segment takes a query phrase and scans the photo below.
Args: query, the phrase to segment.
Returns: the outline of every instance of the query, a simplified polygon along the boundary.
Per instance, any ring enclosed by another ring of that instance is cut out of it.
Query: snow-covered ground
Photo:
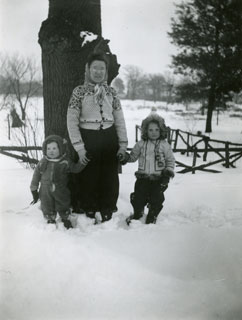
[[[242,184],[242,159],[238,160],[235,168],[225,169],[221,164],[216,167],[223,172],[218,174],[199,172],[192,174],[178,174],[171,182],[166,194],[165,206],[159,217],[156,225],[146,225],[138,221],[133,223],[128,227],[124,221],[132,210],[129,201],[129,195],[132,191],[135,179],[133,175],[138,163],[126,165],[120,177],[120,195],[118,205],[119,209],[112,221],[98,225],[94,225],[82,215],[73,215],[72,220],[76,228],[66,231],[60,221],[57,228],[45,224],[38,203],[30,207],[31,195],[28,189],[33,171],[24,168],[13,159],[0,155],[0,202],[1,206],[0,265],[0,319],[7,320],[69,320],[110,319],[151,320],[155,319],[176,320],[242,320],[242,200],[241,196]],[[242,143],[242,118],[222,114],[218,126],[214,121],[212,137]],[[131,148],[134,142],[135,127],[150,111],[146,106],[155,104],[141,101],[123,101],[124,110]],[[159,114],[165,117],[167,123],[170,127],[188,130],[191,125],[195,131],[204,129],[205,123],[203,118],[187,120],[176,112],[182,106],[174,106],[172,111],[167,111],[163,108],[158,108]],[[1,111],[1,145],[8,143],[4,111]]]

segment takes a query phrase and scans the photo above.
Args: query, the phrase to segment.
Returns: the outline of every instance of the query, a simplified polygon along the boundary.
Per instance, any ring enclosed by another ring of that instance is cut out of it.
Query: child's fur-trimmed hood
[[[156,123],[160,129],[160,139],[162,139],[162,140],[167,138],[167,128],[165,124],[165,120],[155,112],[153,112],[145,118],[142,122],[141,127],[141,138],[144,140],[148,140],[148,136],[147,132],[149,124],[152,123]]]

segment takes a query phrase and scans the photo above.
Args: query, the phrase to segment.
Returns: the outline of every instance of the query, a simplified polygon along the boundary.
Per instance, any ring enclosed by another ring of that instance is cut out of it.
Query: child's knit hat
[[[56,142],[58,146],[60,154],[60,157],[64,155],[66,153],[66,149],[67,141],[61,137],[57,135],[49,135],[44,141],[42,147],[43,154],[46,155],[47,145],[48,144],[52,142]]]

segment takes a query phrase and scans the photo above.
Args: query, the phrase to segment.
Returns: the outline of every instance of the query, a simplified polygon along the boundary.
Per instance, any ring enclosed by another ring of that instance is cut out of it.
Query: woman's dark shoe
[[[75,213],[80,214],[84,214],[85,212],[83,209],[78,206],[73,206],[72,212]]]
[[[143,216],[144,212],[144,211],[140,212],[135,212],[132,218],[133,219],[138,220]]]
[[[106,211],[101,211],[102,222],[105,222],[111,220],[112,216],[112,211],[108,210],[104,210]]]
[[[96,212],[86,212],[86,215],[88,218],[95,219],[95,216]]]

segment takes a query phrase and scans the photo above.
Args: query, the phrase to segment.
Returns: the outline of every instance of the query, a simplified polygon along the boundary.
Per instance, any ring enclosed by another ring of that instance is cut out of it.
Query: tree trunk
[[[212,117],[215,104],[215,100],[216,96],[215,95],[215,91],[217,80],[219,76],[218,69],[218,68],[215,63],[213,74],[213,76],[211,80],[210,90],[209,91],[208,104],[207,115],[205,132],[209,133],[212,132]],[[217,23],[216,28],[215,42],[214,55],[214,61],[219,61],[219,45],[220,41],[219,39],[220,29]]]
[[[101,37],[101,11],[100,0],[49,0],[49,8],[48,19],[43,22],[39,32],[39,42],[42,52],[43,87],[44,109],[45,137],[51,134],[56,134],[68,138],[66,122],[66,116],[69,99],[73,89],[84,81],[85,63],[88,55],[94,51],[101,51],[108,54],[111,66],[108,81],[110,82],[118,73],[119,66],[115,55],[110,54],[108,42]],[[84,39],[80,37],[80,31],[86,31],[91,32],[98,36],[96,40],[87,43],[83,45]]]
[[[24,122],[26,119],[26,113],[24,109],[21,109],[21,118]]]
[[[214,108],[215,100],[215,86],[213,83],[210,88],[208,100],[207,116],[206,121],[206,125],[205,132],[210,133],[212,132],[212,117]]]

